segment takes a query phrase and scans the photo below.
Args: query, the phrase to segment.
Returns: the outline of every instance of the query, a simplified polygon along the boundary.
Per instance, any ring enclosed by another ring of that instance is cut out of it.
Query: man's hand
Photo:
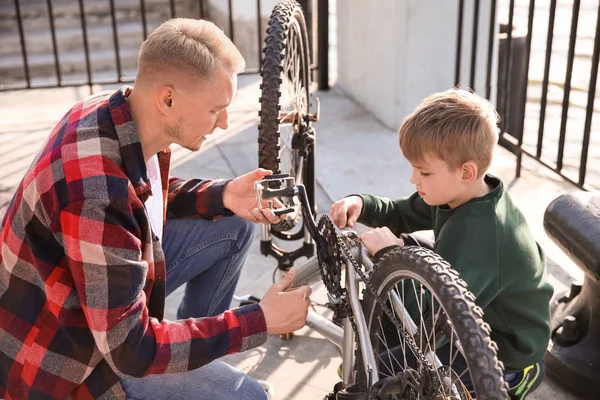
[[[350,196],[334,203],[331,208],[330,213],[334,223],[339,229],[343,229],[346,227],[353,228],[362,211],[363,201],[360,196]]]
[[[292,267],[282,279],[276,283],[272,285],[259,303],[264,313],[268,334],[279,334],[292,332],[301,328],[305,325],[310,301],[311,288],[308,286],[302,286],[289,291],[285,291],[292,283],[296,275],[296,268]]]
[[[394,245],[404,246],[403,240],[397,237],[393,234],[389,228],[384,227],[382,228],[376,228],[369,231],[359,236],[362,242],[372,256],[373,256],[380,250],[386,247]]]
[[[262,210],[258,208],[254,188],[254,182],[272,174],[272,171],[260,168],[236,178],[229,182],[225,187],[223,194],[223,205],[237,215],[252,222],[268,223],[277,224],[284,216],[278,217],[269,209],[264,206]],[[275,198],[275,203],[279,203]]]

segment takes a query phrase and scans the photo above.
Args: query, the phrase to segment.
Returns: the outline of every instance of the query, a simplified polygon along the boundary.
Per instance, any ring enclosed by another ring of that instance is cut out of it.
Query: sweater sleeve
[[[388,227],[394,234],[398,235],[401,233],[410,233],[415,231],[433,229],[433,222],[432,213],[435,212],[434,208],[426,204],[422,198],[416,192],[409,197],[396,200],[387,198],[364,194],[359,196],[363,199],[363,208],[358,221],[370,227]]]

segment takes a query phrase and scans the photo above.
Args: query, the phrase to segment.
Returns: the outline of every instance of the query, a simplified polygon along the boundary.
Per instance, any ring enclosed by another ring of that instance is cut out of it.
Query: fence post
[[[318,54],[317,53],[318,67],[318,84],[319,90],[329,90],[329,64],[328,60],[329,42],[329,0],[318,0],[317,21],[317,32],[318,44],[317,48]]]

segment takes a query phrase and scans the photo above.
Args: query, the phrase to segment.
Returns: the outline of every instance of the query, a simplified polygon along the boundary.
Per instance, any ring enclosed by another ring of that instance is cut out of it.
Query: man
[[[140,47],[138,76],[133,88],[125,87],[113,93],[100,93],[78,103],[58,123],[22,181],[2,222],[0,261],[0,393],[5,399],[44,398],[161,399],[168,398],[265,399],[265,392],[255,380],[215,359],[263,344],[268,333],[295,331],[304,325],[311,291],[307,286],[285,292],[295,274],[293,270],[267,292],[260,304],[227,310],[253,235],[252,222],[275,223],[279,220],[270,210],[257,209],[252,184],[272,172],[260,169],[229,181],[170,178],[168,174],[171,142],[196,152],[215,128],[228,128],[227,108],[234,97],[238,73],[244,69],[244,60],[231,41],[211,22],[173,18],[156,29]],[[163,320],[165,296],[184,283],[188,284],[175,321]]]

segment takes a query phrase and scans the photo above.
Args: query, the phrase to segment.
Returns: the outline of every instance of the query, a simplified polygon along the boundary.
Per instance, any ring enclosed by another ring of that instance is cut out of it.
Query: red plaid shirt
[[[151,374],[177,373],[197,368],[226,354],[243,351],[262,344],[266,339],[266,327],[263,313],[258,305],[237,308],[215,317],[174,322],[163,320],[165,300],[165,260],[161,245],[152,231],[143,203],[151,193],[141,146],[126,101],[129,88],[123,88],[113,93],[100,93],[76,104],[54,129],[19,186],[2,222],[0,260],[0,394],[5,400],[31,398],[125,398],[117,375],[139,377]],[[221,200],[226,181],[168,178],[170,151],[159,153],[166,217],[198,216],[211,219],[228,213]]]

